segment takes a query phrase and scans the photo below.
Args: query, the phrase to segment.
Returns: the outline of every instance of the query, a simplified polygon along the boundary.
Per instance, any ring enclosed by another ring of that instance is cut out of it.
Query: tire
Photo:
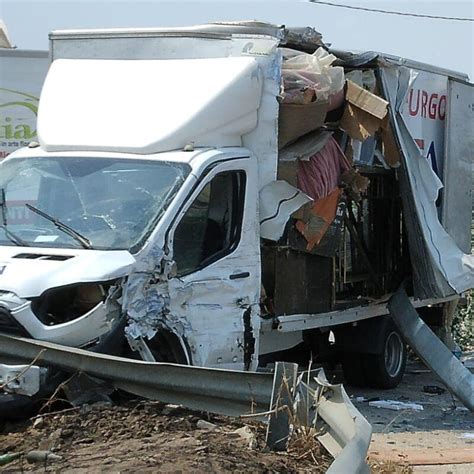
[[[368,385],[374,388],[391,389],[397,387],[402,380],[405,369],[407,354],[407,348],[400,334],[392,322],[386,326],[384,330],[380,335],[383,339],[383,350],[381,354],[363,354],[362,359],[365,375],[365,379]]]
[[[355,353],[345,353],[341,361],[344,378],[346,383],[351,386],[358,387],[362,387],[367,385],[365,374],[365,368],[363,362],[363,354]]]

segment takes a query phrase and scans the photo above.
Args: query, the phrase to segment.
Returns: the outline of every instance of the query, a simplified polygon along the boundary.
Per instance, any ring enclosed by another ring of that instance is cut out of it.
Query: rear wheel
[[[407,348],[400,334],[392,322],[386,328],[380,336],[383,337],[383,352],[380,354],[363,354],[363,363],[366,381],[369,386],[377,388],[382,388],[386,389],[395,388],[402,380],[405,369],[407,353]]]

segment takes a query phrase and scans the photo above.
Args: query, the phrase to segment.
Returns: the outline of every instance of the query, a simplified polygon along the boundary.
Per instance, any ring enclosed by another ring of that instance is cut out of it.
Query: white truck
[[[27,146],[31,141],[37,140],[36,129],[36,121],[38,109],[40,92],[50,64],[47,51],[26,50],[10,48],[0,48],[0,161],[17,149]]]
[[[10,155],[0,166],[0,332],[147,360],[254,371],[275,360],[323,360],[328,357],[342,362],[347,381],[391,388],[400,383],[406,359],[406,346],[387,314],[387,299],[404,281],[415,306],[429,323],[438,327],[460,294],[474,286],[473,258],[469,248],[471,214],[472,86],[462,74],[379,53],[356,54],[329,50],[312,28],[292,30],[262,23],[233,23],[181,28],[57,31],[50,34],[52,62],[41,95],[38,117],[38,140]],[[33,398],[56,377],[54,372],[45,368],[27,373],[3,395],[4,403]],[[3,360],[0,368],[5,380],[15,372],[15,361]]]

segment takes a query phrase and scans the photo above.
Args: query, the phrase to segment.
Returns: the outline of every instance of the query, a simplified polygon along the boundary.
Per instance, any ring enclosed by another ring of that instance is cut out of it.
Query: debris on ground
[[[400,410],[410,410],[421,411],[423,410],[423,406],[419,404],[415,403],[398,401],[394,400],[378,400],[374,401],[369,401],[369,406],[378,408],[382,408],[387,409],[399,411]]]
[[[165,471],[201,471],[206,472],[239,471],[272,472],[326,472],[333,459],[315,439],[310,446],[309,439],[304,446],[292,445],[289,453],[274,453],[265,448],[265,424],[205,414],[174,407],[170,413],[167,406],[161,403],[139,401],[116,405],[97,403],[50,415],[46,413],[27,421],[6,424],[0,434],[0,453],[10,456],[8,470],[34,471],[38,469],[38,464],[29,464],[32,460],[46,467],[46,471],[60,471],[80,469],[89,472],[104,469],[116,471],[151,469]],[[306,456],[309,445],[312,456]],[[313,449],[317,443],[318,453]]]
[[[182,408],[149,401],[128,401],[117,405],[98,403],[51,413],[45,413],[25,421],[5,422],[0,431],[0,463],[10,472],[37,471],[39,466],[47,472],[82,470],[88,472],[145,470],[183,472],[191,471],[212,472],[302,472],[325,473],[333,460],[316,438],[316,432],[309,429],[293,439],[287,452],[281,453],[272,452],[265,447],[265,424],[258,422],[194,412]],[[404,474],[410,472],[407,467],[390,462],[373,461],[373,473],[399,472]]]
[[[444,393],[446,390],[443,388],[436,385],[425,385],[423,388],[423,392],[429,394],[439,395]]]

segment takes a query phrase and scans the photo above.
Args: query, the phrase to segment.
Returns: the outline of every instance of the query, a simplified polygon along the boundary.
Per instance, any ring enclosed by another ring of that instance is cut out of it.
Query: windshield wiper
[[[57,228],[73,238],[81,244],[83,248],[89,249],[93,248],[91,243],[89,239],[84,236],[74,229],[65,224],[59,220],[49,215],[43,211],[35,207],[28,203],[24,205],[29,209],[37,214],[53,223]]]
[[[5,192],[4,188],[0,188],[0,206],[2,214],[2,224],[0,227],[4,230],[5,234],[9,240],[19,246],[29,246],[29,244],[24,241],[19,237],[17,236],[7,228],[8,223],[7,222],[7,208],[6,201]]]
[[[9,230],[4,224],[0,225],[0,228],[4,230],[5,234],[9,240],[19,246],[24,246],[29,248],[30,244],[26,242]]]

